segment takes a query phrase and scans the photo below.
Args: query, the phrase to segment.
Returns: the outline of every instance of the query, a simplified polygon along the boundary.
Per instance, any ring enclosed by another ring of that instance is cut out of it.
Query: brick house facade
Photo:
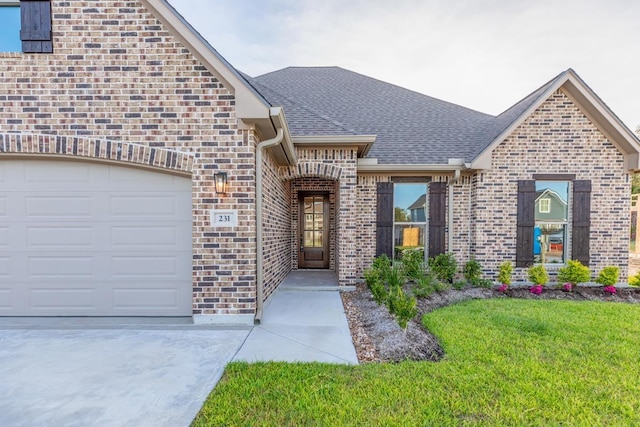
[[[290,270],[313,265],[308,245],[319,232],[307,219],[304,195],[326,195],[327,213],[314,212],[315,218],[326,223],[326,262],[343,286],[354,284],[383,246],[392,254],[398,226],[381,220],[380,209],[392,216],[393,203],[381,206],[379,190],[405,183],[424,183],[426,200],[423,243],[429,256],[451,251],[461,264],[473,257],[483,265],[487,277],[495,278],[497,266],[507,259],[517,264],[515,278],[524,281],[527,261],[517,259],[534,246],[522,247],[519,237],[519,182],[566,179],[571,192],[588,180],[588,219],[567,218],[563,243],[566,258],[583,255],[594,272],[607,265],[619,265],[626,278],[629,213],[630,173],[638,169],[639,142],[573,71],[568,69],[499,116],[488,116],[339,69],[288,69],[251,79],[237,72],[164,1],[50,1],[51,10],[51,53],[0,53],[0,168],[15,162],[37,161],[108,166],[114,175],[123,168],[136,168],[150,181],[167,174],[190,184],[190,272],[181,275],[169,268],[161,278],[154,267],[178,258],[160,250],[146,271],[144,265],[123,272],[114,266],[105,274],[106,292],[127,296],[100,312],[94,310],[89,282],[102,267],[68,248],[49,246],[53,251],[86,260],[68,268],[57,266],[54,274],[40,269],[39,260],[54,256],[35,245],[16,255],[0,232],[0,277],[0,315],[191,315],[197,323],[251,323]],[[63,223],[4,212],[10,224],[26,224],[24,239],[30,239],[30,230],[45,230]],[[126,288],[136,276],[169,283],[169,288],[132,291]],[[132,257],[115,237],[114,225],[108,247],[111,259]],[[232,212],[238,223],[231,227],[212,223],[212,211]],[[37,306],[28,295],[44,288],[56,306]],[[70,213],[63,224],[70,229],[80,224],[89,235],[97,219],[79,221]],[[215,192],[214,174],[225,171],[228,185],[225,194]],[[64,298],[81,290],[84,302],[71,310]],[[187,308],[175,308],[172,298],[182,292],[191,297]],[[59,286],[59,277],[79,277],[74,289]],[[169,194],[157,196],[167,202],[155,211],[173,207]],[[588,244],[572,247],[587,229]],[[388,111],[379,108],[373,93],[389,104]],[[570,217],[579,205],[571,196],[568,201]],[[161,230],[145,236],[149,246]],[[105,221],[119,221],[114,209]],[[380,239],[385,226],[393,237]],[[73,182],[59,191],[74,192]],[[169,222],[155,229],[172,230]],[[6,187],[0,199],[10,201]],[[84,277],[77,272],[87,261]],[[118,186],[108,196],[117,199]],[[56,195],[56,207],[66,192]],[[144,258],[141,243],[136,257]],[[81,191],[92,193],[92,183]],[[87,253],[101,252],[92,245]],[[442,135],[431,129],[444,128]]]

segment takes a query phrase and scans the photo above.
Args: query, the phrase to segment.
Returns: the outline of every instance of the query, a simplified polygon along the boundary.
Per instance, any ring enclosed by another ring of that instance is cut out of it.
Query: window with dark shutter
[[[535,215],[536,185],[534,180],[519,180],[518,185],[517,212],[517,230],[516,253],[516,267],[528,267],[534,264],[534,237]]]
[[[377,185],[377,199],[376,238],[376,257],[385,254],[390,258],[393,258],[393,224],[394,220],[393,199],[393,182],[379,182]]]
[[[21,25],[20,38],[22,41],[22,51],[25,53],[52,53],[53,49],[52,38],[51,7],[50,1],[36,0],[21,0],[20,5]]]
[[[573,182],[573,213],[572,236],[572,258],[579,261],[585,265],[589,265],[590,257],[590,215],[591,205],[590,201],[591,197],[591,180],[577,180]]]
[[[446,248],[445,244],[446,228],[446,183],[442,182],[434,182],[429,185],[429,216],[428,221],[429,233],[428,237],[429,245],[428,257],[434,257],[445,252]]]

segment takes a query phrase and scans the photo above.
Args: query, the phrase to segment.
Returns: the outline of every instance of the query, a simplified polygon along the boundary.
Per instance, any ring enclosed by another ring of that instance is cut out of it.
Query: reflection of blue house
[[[541,253],[541,245],[539,237],[541,236],[541,232],[540,227],[535,227],[534,230],[534,255],[540,255]]]
[[[545,189],[541,191],[537,191],[535,205],[535,221],[548,221],[552,222],[559,221],[567,221],[567,203],[561,195],[550,189]]]
[[[422,194],[409,208],[410,214],[410,218],[411,222],[426,222],[425,205],[426,207],[426,194]]]

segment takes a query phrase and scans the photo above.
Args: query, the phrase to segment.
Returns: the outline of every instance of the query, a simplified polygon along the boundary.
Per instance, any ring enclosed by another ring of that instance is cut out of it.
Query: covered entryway
[[[17,159],[0,161],[0,316],[190,316],[192,312],[191,233],[191,179],[142,169],[93,162]]]

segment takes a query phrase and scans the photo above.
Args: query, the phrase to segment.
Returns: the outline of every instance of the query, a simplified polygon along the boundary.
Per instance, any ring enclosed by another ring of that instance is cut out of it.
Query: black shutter
[[[26,53],[49,53],[53,52],[52,41],[51,6],[50,1],[36,0],[20,0],[21,26],[21,30],[20,34],[22,42],[22,51]]]
[[[428,219],[429,233],[429,246],[428,257],[434,257],[445,252],[446,248],[445,244],[446,230],[446,190],[447,184],[443,182],[434,182],[429,185],[429,215]]]
[[[376,257],[385,254],[390,258],[393,258],[393,223],[394,219],[393,196],[393,182],[379,182],[377,185],[377,196],[376,241]]]
[[[573,207],[572,242],[572,258],[579,261],[585,265],[589,265],[590,257],[590,212],[591,184],[591,180],[577,180],[573,182]]]
[[[516,267],[528,267],[534,264],[534,241],[533,241],[535,222],[535,208],[536,188],[534,180],[519,180],[518,185],[517,212],[517,230],[516,253]]]

